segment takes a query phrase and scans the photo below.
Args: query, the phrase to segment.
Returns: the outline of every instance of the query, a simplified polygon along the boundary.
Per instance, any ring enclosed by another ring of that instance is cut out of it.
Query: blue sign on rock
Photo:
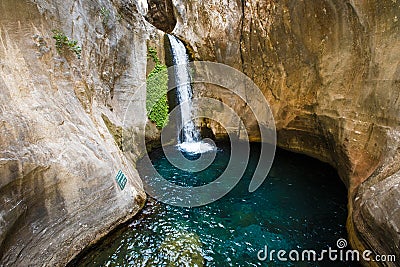
[[[116,176],[116,180],[118,184],[122,191],[125,187],[127,182],[127,179],[124,173],[120,170],[119,170],[117,175]]]

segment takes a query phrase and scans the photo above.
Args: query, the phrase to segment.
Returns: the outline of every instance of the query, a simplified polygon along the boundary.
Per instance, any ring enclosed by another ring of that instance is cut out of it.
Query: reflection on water
[[[80,262],[80,266],[261,266],[266,266],[267,262],[260,262],[257,258],[257,252],[266,245],[271,249],[309,249],[320,250],[336,246],[337,239],[347,237],[345,228],[346,214],[346,189],[332,168],[316,160],[300,155],[279,150],[269,176],[258,190],[251,194],[247,191],[252,172],[256,166],[259,146],[253,143],[251,159],[245,176],[233,191],[223,198],[209,205],[195,208],[183,208],[167,205],[150,200],[145,208],[133,223],[108,238]],[[187,173],[176,169],[169,164],[160,150],[154,151],[151,156],[154,165],[162,175],[181,185],[196,185],[214,180],[216,175],[222,173],[229,157],[229,147],[223,147],[218,152],[214,164],[208,169],[198,173]],[[350,266],[349,263],[304,263],[295,263],[295,266]],[[292,262],[281,263],[276,262],[268,262],[268,266],[294,266]]]

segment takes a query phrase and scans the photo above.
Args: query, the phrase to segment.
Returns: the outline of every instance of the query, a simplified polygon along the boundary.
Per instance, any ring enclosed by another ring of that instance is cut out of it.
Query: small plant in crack
[[[155,48],[151,47],[148,48],[148,53],[147,57],[150,59],[151,58],[154,62],[155,63],[157,64],[155,65],[160,65],[161,63],[159,59],[157,54],[157,50]]]
[[[77,41],[69,39],[62,31],[58,30],[53,30],[53,37],[56,41],[56,48],[58,53],[61,54],[66,50],[73,52],[77,57],[79,59],[81,58],[81,54],[82,50]]]
[[[100,18],[101,16],[103,26],[106,26],[108,23],[110,19],[111,14],[110,10],[109,10],[105,7],[104,6],[100,8]]]

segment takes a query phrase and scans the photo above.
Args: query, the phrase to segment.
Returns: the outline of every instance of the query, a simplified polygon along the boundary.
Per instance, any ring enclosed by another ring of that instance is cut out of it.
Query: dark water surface
[[[277,151],[274,163],[268,177],[257,191],[249,194],[248,187],[252,173],[258,162],[259,145],[253,143],[251,157],[244,177],[230,193],[221,199],[209,205],[195,208],[184,208],[167,205],[150,199],[144,209],[137,217],[134,222],[110,236],[79,262],[79,266],[197,266],[237,266],[354,266],[347,262],[317,262],[295,261],[281,262],[276,259],[276,253],[273,261],[260,261],[256,254],[267,245],[269,250],[298,250],[311,249],[318,252],[329,247],[337,249],[336,243],[338,239],[347,237],[345,226],[347,211],[346,206],[347,202],[346,189],[334,170],[330,166],[308,157],[280,150]],[[183,172],[170,165],[160,150],[152,151],[151,156],[153,164],[162,175],[175,183],[188,186],[208,183],[222,173],[229,159],[230,151],[228,146],[220,145],[215,161],[208,169],[197,173]],[[138,167],[141,174],[145,173],[138,162]]]

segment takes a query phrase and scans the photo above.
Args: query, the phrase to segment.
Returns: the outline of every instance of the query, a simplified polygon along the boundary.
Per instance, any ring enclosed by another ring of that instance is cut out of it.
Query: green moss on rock
[[[161,63],[157,56],[157,51],[153,48],[149,48],[148,52],[148,56],[153,59],[155,63],[155,67],[150,73],[147,78],[146,84],[147,88],[146,103],[146,107],[148,118],[156,124],[158,128],[163,128],[168,122],[168,103],[167,99],[168,83],[168,74],[166,65],[162,64]]]

